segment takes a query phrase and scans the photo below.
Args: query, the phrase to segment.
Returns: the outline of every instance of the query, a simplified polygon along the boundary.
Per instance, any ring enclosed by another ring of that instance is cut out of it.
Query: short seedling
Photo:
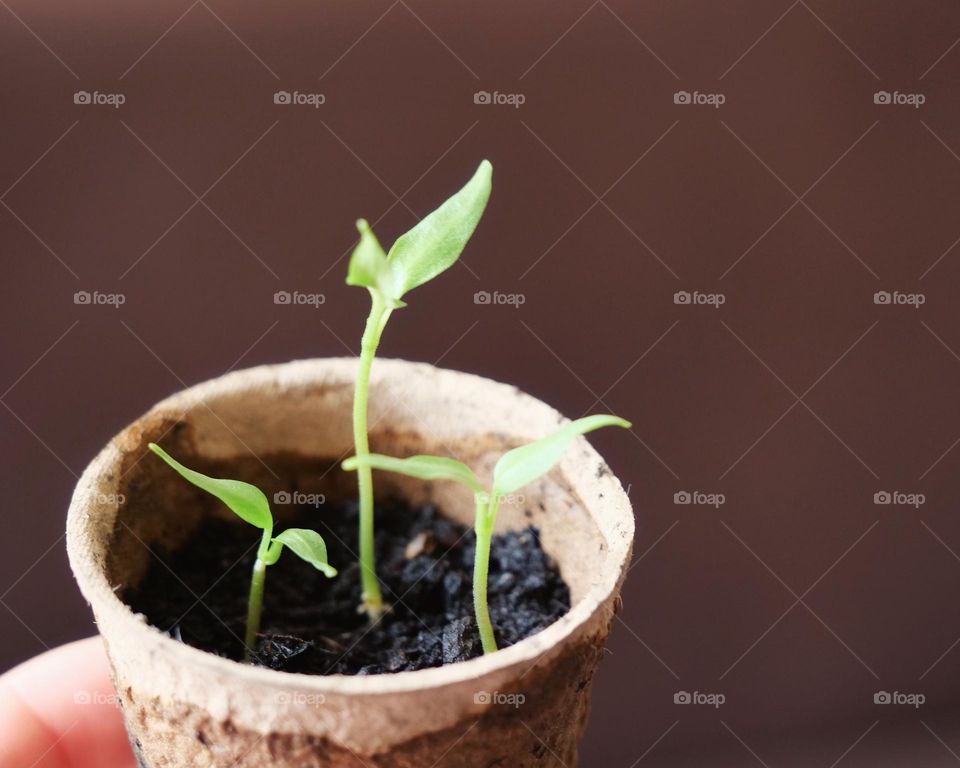
[[[458,192],[395,241],[389,252],[385,253],[367,222],[361,219],[356,223],[361,238],[351,257],[346,281],[349,285],[367,287],[371,296],[371,308],[362,338],[359,369],[356,379],[353,412],[353,426],[356,456],[362,457],[369,454],[367,427],[368,389],[372,365],[382,333],[393,310],[405,306],[402,298],[409,291],[431,280],[456,262],[476,227],[488,201],[491,188],[492,165],[484,159],[469,182]],[[369,466],[361,465],[358,470],[359,508],[359,560],[363,608],[371,618],[378,618],[384,607],[374,561],[374,520],[372,474]]]
[[[194,485],[218,498],[239,517],[262,531],[262,535],[252,573],[245,637],[245,659],[249,662],[254,654],[261,618],[266,568],[278,561],[284,546],[289,547],[296,555],[330,578],[338,573],[328,562],[325,542],[319,534],[309,529],[289,528],[273,538],[273,519],[267,498],[263,492],[253,485],[241,481],[213,478],[185,467],[174,459],[155,443],[150,443],[149,448],[185,479]]]
[[[487,585],[491,539],[498,509],[501,499],[545,474],[560,460],[569,441],[575,437],[605,426],[631,427],[629,422],[611,415],[595,415],[572,421],[545,438],[508,451],[498,461],[494,468],[492,484],[489,493],[485,490],[471,469],[461,462],[451,458],[420,455],[402,459],[375,454],[351,457],[343,462],[344,469],[353,470],[366,466],[375,469],[394,472],[425,480],[450,480],[460,483],[474,492],[476,503],[475,523],[476,543],[473,584],[475,614],[484,654],[495,652],[497,648],[487,602]]]

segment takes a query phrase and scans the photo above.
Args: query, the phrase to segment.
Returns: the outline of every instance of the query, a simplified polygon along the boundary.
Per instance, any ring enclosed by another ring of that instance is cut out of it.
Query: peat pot
[[[70,564],[103,638],[133,748],[142,768],[226,768],[236,766],[317,768],[576,767],[578,742],[587,720],[592,679],[612,622],[632,546],[634,522],[628,497],[599,454],[580,436],[569,446],[557,468],[500,507],[498,531],[538,525],[543,547],[557,564],[572,594],[570,611],[543,631],[491,655],[438,668],[369,676],[292,674],[246,665],[195,649],[154,628],[121,601],[122,589],[138,584],[145,574],[151,549],[174,548],[189,538],[205,514],[227,514],[215,504],[198,504],[196,492],[147,451],[147,442],[159,441],[190,466],[223,466],[225,475],[256,483],[269,495],[291,488],[343,498],[356,497],[355,476],[338,469],[339,459],[352,454],[351,412],[356,359],[319,359],[246,369],[194,386],[163,401],[112,439],[85,470],[73,495],[66,527]],[[485,481],[501,452],[551,432],[565,420],[554,409],[511,386],[472,375],[399,360],[379,360],[374,364],[369,413],[371,451],[401,456],[419,453],[453,455],[471,465]],[[428,483],[377,472],[377,495],[399,494],[413,502],[434,501],[447,517],[472,525],[473,497],[451,483]]]

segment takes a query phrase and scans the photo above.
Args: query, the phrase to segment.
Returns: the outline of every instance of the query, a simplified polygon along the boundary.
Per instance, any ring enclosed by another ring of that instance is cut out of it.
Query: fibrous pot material
[[[438,668],[372,676],[306,676],[243,665],[187,646],[135,615],[117,596],[144,576],[151,549],[177,547],[207,514],[222,514],[147,454],[147,442],[159,441],[186,462],[244,466],[243,478],[260,486],[270,496],[291,486],[343,498],[354,492],[354,476],[340,472],[333,462],[352,453],[351,412],[355,359],[321,359],[239,371],[185,390],[155,406],[111,441],[86,469],[74,493],[68,518],[68,549],[72,568],[103,636],[131,741],[141,765],[150,768],[230,768],[240,766],[376,768],[573,766],[589,708],[590,686],[612,620],[634,537],[633,515],[626,494],[599,455],[582,437],[573,443],[556,469],[501,506],[498,530],[538,526],[543,547],[559,567],[572,595],[570,612],[543,631],[495,654]],[[485,480],[500,453],[553,431],[563,420],[555,410],[512,387],[471,375],[403,361],[382,360],[375,363],[370,395],[371,450],[401,456],[423,453],[452,455],[476,468]],[[377,474],[377,492],[433,501],[447,514],[467,526],[473,521],[473,499],[455,486]],[[330,464],[327,474],[292,478],[273,469],[290,457]]]

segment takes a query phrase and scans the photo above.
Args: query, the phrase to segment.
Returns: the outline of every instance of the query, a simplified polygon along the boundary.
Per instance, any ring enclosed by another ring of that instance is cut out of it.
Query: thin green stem
[[[266,563],[258,557],[254,564],[248,603],[248,609],[245,642],[245,661],[250,662],[256,647],[256,641],[260,626],[266,567]]]
[[[478,493],[475,524],[476,542],[473,582],[473,590],[476,621],[484,653],[489,654],[498,650],[489,613],[487,597],[487,588],[491,540],[497,505],[492,497],[487,505]]]
[[[353,422],[355,453],[361,459],[369,455],[369,446],[367,428],[368,392],[371,370],[382,332],[390,313],[383,301],[375,292],[371,292],[372,304],[362,339],[359,368],[356,380],[353,413]],[[374,508],[372,474],[371,466],[361,463],[358,469],[359,519],[359,559],[362,593],[363,608],[373,620],[383,612],[383,600],[376,574],[374,544]]]
[[[271,562],[270,555],[272,535],[272,526],[263,530],[261,540],[252,572],[251,585],[248,600],[248,607],[245,638],[245,662],[250,662],[256,648],[256,639],[259,632],[261,619],[265,578],[267,564]]]

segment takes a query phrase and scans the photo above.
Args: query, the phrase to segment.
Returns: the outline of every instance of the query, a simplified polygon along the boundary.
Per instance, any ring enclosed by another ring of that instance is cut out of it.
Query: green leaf
[[[535,442],[510,450],[499,459],[494,469],[493,492],[494,497],[512,492],[546,474],[561,458],[570,440],[575,437],[605,426],[618,426],[629,428],[632,424],[622,419],[609,415],[594,415],[571,422],[550,435]]]
[[[174,459],[155,443],[150,443],[149,448],[185,479],[194,485],[218,498],[244,521],[261,529],[271,528],[273,521],[267,497],[257,487],[245,482],[234,480],[213,478],[185,467]]]
[[[393,308],[403,306],[394,273],[385,253],[368,223],[365,219],[359,219],[356,225],[360,235],[359,243],[351,255],[346,281],[348,285],[365,287],[380,294],[384,301]]]
[[[435,456],[419,455],[403,459],[376,454],[370,454],[364,458],[363,463],[375,469],[397,473],[425,480],[448,480],[460,483],[477,492],[482,492],[482,487],[470,468],[455,459]],[[360,464],[358,457],[352,457],[345,460],[342,465],[345,470],[355,471]]]
[[[292,528],[284,531],[272,540],[288,547],[302,559],[310,564],[329,578],[337,576],[337,570],[328,564],[326,544],[318,532],[307,529]]]
[[[485,209],[491,190],[492,165],[485,159],[464,187],[398,239],[391,248],[388,256],[397,284],[398,293],[396,298],[432,279],[455,263],[475,229]]]

